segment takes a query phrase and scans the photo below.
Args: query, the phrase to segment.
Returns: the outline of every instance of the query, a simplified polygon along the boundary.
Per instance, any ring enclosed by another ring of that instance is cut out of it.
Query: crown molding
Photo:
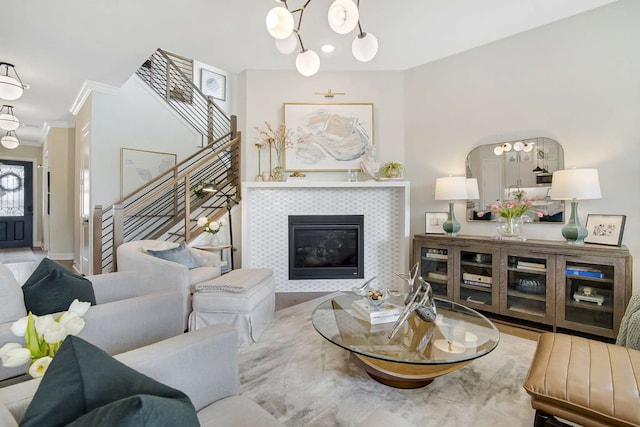
[[[70,111],[74,116],[78,114],[84,103],[92,92],[94,91],[107,94],[115,94],[119,89],[117,87],[101,83],[88,80],[85,80],[83,83],[70,108]]]

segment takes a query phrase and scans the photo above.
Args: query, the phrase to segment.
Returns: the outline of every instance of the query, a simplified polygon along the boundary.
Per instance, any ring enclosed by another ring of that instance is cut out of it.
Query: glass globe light
[[[523,149],[524,152],[531,152],[533,149],[533,143],[525,143]]]
[[[502,146],[496,146],[494,149],[494,153],[495,155],[499,155],[503,154],[504,150],[503,150]]]
[[[266,16],[266,26],[270,35],[277,39],[285,39],[292,34],[294,27],[294,20],[292,15],[285,7],[279,6],[271,9]]]
[[[359,18],[359,13],[357,5],[352,0],[335,0],[328,9],[328,23],[332,30],[339,34],[346,34],[353,30],[357,25]]]
[[[290,36],[284,39],[276,39],[275,44],[278,51],[283,54],[290,54],[296,50],[297,44],[297,37],[293,32]]]
[[[296,69],[304,76],[311,76],[315,74],[319,70],[320,64],[320,60],[318,55],[315,51],[311,50],[305,50],[297,55],[296,62]]]
[[[524,144],[520,141],[513,144],[513,146],[514,150],[519,152],[524,150]]]
[[[16,79],[10,76],[5,75],[0,77],[0,98],[11,101],[11,100],[15,100],[21,97],[24,91],[22,84]]]
[[[19,141],[15,135],[16,134],[12,135],[10,133],[6,133],[8,134],[6,135],[0,139],[0,142],[5,148],[10,149],[14,149],[18,147],[19,143]]]
[[[11,107],[6,106],[2,108],[7,107],[7,113],[0,113],[0,128],[5,130],[12,131],[17,130],[20,125],[20,121],[16,116],[12,114],[12,110]]]
[[[376,56],[378,49],[378,43],[377,39],[373,34],[365,32],[357,35],[352,44],[352,53],[356,59],[362,62],[368,62]]]

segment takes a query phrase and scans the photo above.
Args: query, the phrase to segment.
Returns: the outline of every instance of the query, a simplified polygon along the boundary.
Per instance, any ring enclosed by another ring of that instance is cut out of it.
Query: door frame
[[[32,238],[31,247],[42,247],[43,242],[37,241],[38,229],[38,223],[39,225],[38,216],[42,217],[42,193],[38,193],[37,189],[38,187],[38,171],[40,170],[38,167],[38,160],[31,157],[24,157],[5,155],[0,155],[0,157],[9,160],[27,162],[32,162],[32,195],[33,211],[34,213],[32,217]]]

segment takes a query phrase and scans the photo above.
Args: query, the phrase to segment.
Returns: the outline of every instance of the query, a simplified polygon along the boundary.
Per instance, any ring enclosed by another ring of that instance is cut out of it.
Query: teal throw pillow
[[[27,280],[23,283],[23,289],[29,287],[38,282],[43,278],[47,276],[53,271],[60,271],[80,277],[80,276],[76,275],[61,265],[50,259],[45,257],[42,260]]]
[[[75,336],[68,336],[49,366],[21,422],[21,426],[32,427],[69,425],[74,426],[159,426],[199,426],[195,409],[189,398],[182,392],[154,380],[121,363],[102,350]]]
[[[93,305],[97,304],[92,284],[89,280],[62,270],[53,270],[48,274],[35,283],[28,285],[23,285],[24,302],[27,312],[31,312],[36,315],[42,315],[66,311],[75,298],[80,301],[89,302]]]
[[[147,253],[153,256],[166,260],[178,263],[184,265],[189,269],[197,268],[198,266],[190,251],[185,242],[182,242],[179,246],[174,248],[163,250],[152,250],[148,249]]]

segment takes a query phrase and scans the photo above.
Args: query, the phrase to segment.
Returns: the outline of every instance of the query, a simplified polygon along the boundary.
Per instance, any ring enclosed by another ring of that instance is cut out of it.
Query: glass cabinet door
[[[575,258],[565,257],[560,265],[564,280],[564,288],[558,290],[562,304],[558,311],[560,317],[557,321],[558,326],[579,330],[584,332],[615,337],[619,325],[616,324],[622,313],[616,313],[616,310],[623,310],[624,302],[615,303],[624,296],[617,294],[614,286],[616,274],[623,267],[615,260],[611,260]],[[618,309],[614,307],[623,307]]]
[[[419,275],[431,285],[434,295],[445,297],[449,299],[453,298],[450,284],[450,274],[452,262],[452,255],[450,249],[434,247],[419,247],[420,257]]]
[[[501,313],[547,324],[553,324],[554,300],[554,284],[555,258],[551,256],[542,254],[533,256],[530,251],[522,252],[509,249],[506,254],[507,263],[505,289],[501,297]]]
[[[460,271],[456,299],[461,303],[481,310],[494,311],[498,311],[499,291],[499,279],[498,268],[493,264],[497,263],[497,258],[491,247],[483,247],[471,248],[465,247],[465,249],[460,251]]]

